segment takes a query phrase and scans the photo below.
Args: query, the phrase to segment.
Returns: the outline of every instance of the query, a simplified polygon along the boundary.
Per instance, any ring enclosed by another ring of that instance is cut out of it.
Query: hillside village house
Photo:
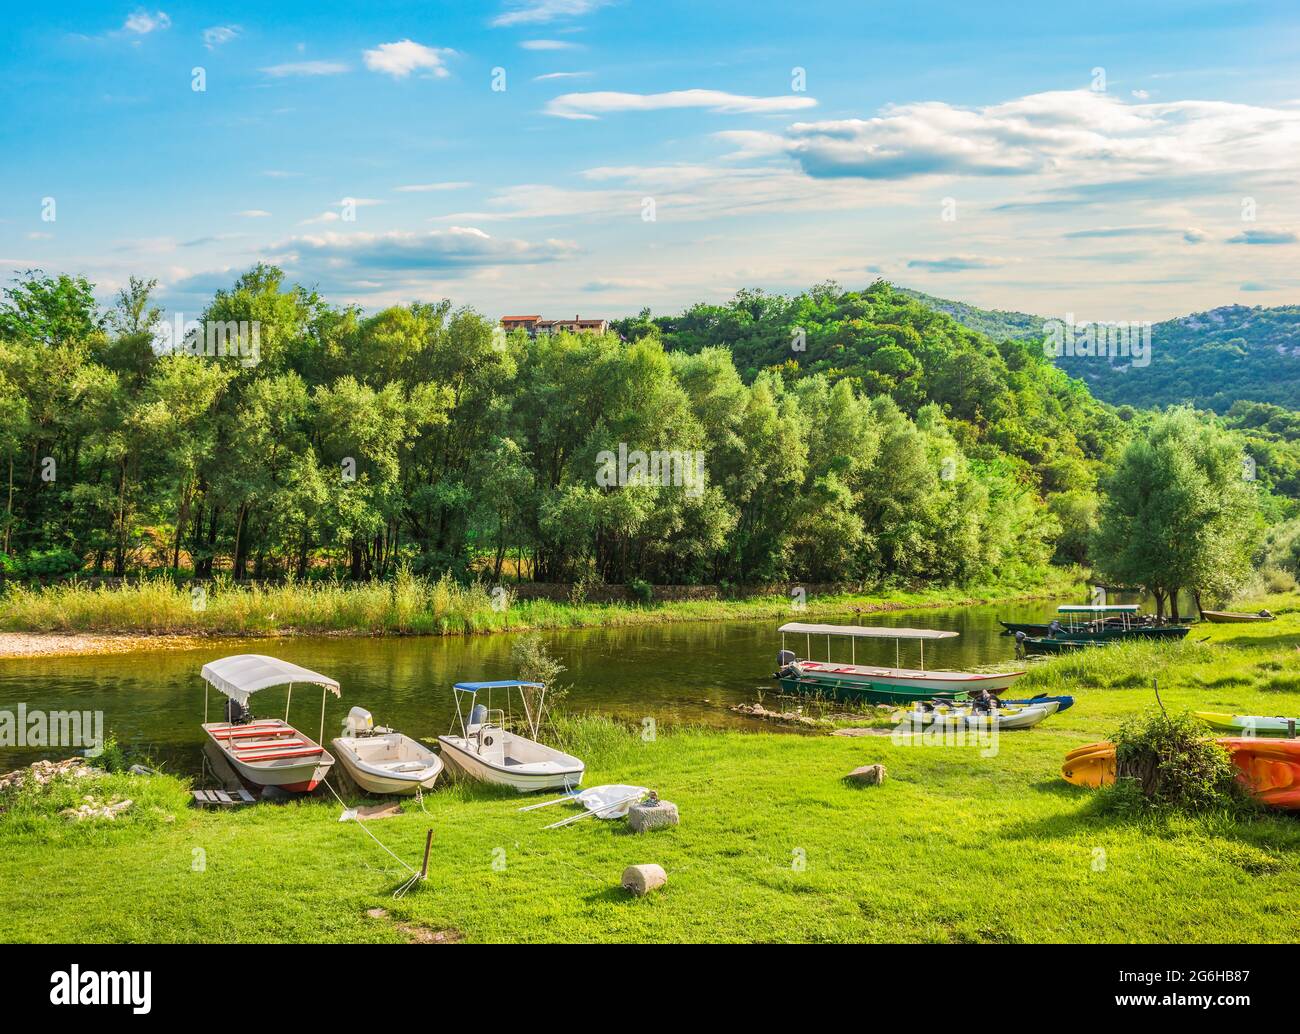
[[[531,337],[535,337],[540,333],[544,334],[559,331],[602,333],[608,329],[608,319],[583,318],[576,314],[573,319],[543,320],[540,315],[503,316],[499,322],[506,333],[516,329],[524,329]]]

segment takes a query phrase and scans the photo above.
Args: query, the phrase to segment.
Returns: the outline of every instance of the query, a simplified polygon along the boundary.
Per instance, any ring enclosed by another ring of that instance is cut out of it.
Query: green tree
[[[1186,588],[1199,601],[1204,593],[1216,599],[1226,598],[1249,575],[1253,550],[1259,537],[1258,494],[1254,483],[1243,478],[1243,456],[1239,443],[1214,425],[1201,421],[1188,409],[1172,409],[1153,424],[1148,434],[1131,440],[1113,473],[1103,481],[1103,495],[1092,553],[1100,573],[1116,583],[1145,586],[1156,599],[1157,613],[1162,615],[1168,602],[1172,617],[1179,618],[1178,593]]]

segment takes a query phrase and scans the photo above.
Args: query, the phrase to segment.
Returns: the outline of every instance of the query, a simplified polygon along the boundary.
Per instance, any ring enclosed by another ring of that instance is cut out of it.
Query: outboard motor
[[[471,709],[467,726],[472,727],[480,726],[486,723],[488,715],[486,706],[482,704],[477,704]]]
[[[353,706],[344,722],[344,730],[346,735],[355,737],[371,734],[374,730],[373,718],[370,712],[358,706]]]
[[[247,724],[252,718],[251,712],[247,704],[227,696],[225,704],[225,717],[228,725],[240,725]]]
[[[797,660],[797,656],[794,652],[783,649],[778,652],[777,659],[777,678],[793,677],[796,673],[793,667]]]

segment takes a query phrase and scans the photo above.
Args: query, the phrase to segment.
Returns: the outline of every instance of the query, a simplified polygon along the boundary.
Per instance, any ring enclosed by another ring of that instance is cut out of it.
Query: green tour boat
[[[966,672],[924,668],[924,642],[955,638],[958,632],[923,629],[811,624],[794,622],[781,626],[782,647],[778,655],[778,670],[774,676],[784,691],[880,704],[908,704],[919,700],[954,699],[984,690],[996,695],[1010,686],[1025,671],[999,672]],[[902,641],[917,641],[920,646],[920,666],[916,669],[856,664],[856,643],[862,639],[892,639],[895,643],[897,665]],[[831,643],[834,638],[847,639],[850,645],[850,663],[836,662],[831,658]],[[813,636],[826,638],[826,660],[811,659]],[[805,641],[805,659],[787,648],[787,636],[802,636]]]

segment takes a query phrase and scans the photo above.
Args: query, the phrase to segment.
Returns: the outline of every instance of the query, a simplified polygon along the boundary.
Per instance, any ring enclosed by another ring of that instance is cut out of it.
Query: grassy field
[[[619,823],[587,821],[566,829],[543,831],[565,808],[519,813],[520,799],[465,785],[443,786],[401,816],[367,826],[405,860],[418,865],[426,828],[435,830],[428,882],[398,901],[390,896],[406,874],[356,826],[337,821],[341,808],[331,797],[216,814],[187,809],[183,783],[168,777],[110,777],[101,791],[70,783],[57,799],[11,799],[0,819],[0,938],[21,941],[409,941],[439,936],[470,941],[1293,941],[1300,937],[1300,820],[1284,815],[1126,820],[1099,813],[1092,793],[1063,783],[1057,771],[1067,749],[1105,737],[1123,716],[1153,707],[1152,677],[1167,708],[1300,715],[1300,599],[1263,600],[1282,617],[1268,626],[1201,626],[1182,644],[1134,645],[1054,659],[1035,667],[1021,684],[1026,691],[1073,692],[1078,704],[1033,730],[1002,735],[992,756],[970,747],[893,744],[889,738],[675,730],[646,743],[633,731],[593,717],[565,719],[556,737],[588,761],[588,784],[623,782],[651,786],[681,807],[681,827],[634,837]],[[131,797],[136,805],[117,822],[71,823],[55,813],[87,792]],[[617,885],[625,864],[656,861],[669,872],[669,886],[644,900],[630,899]],[[853,788],[841,779],[855,765],[885,763],[890,779],[881,787]]]
[[[635,604],[512,600],[508,594],[494,599],[490,588],[480,583],[462,585],[449,578],[432,580],[401,573],[394,581],[351,585],[338,582],[235,586],[227,581],[214,583],[197,599],[189,589],[160,578],[118,588],[90,587],[74,583],[45,587],[11,586],[0,597],[0,629],[16,632],[49,633],[274,635],[338,633],[463,635],[490,632],[787,616],[792,609],[789,596]],[[1079,594],[1082,584],[1080,572],[1051,568],[1023,581],[1004,581],[965,587],[886,590],[871,594],[810,597],[806,614],[944,606]]]

